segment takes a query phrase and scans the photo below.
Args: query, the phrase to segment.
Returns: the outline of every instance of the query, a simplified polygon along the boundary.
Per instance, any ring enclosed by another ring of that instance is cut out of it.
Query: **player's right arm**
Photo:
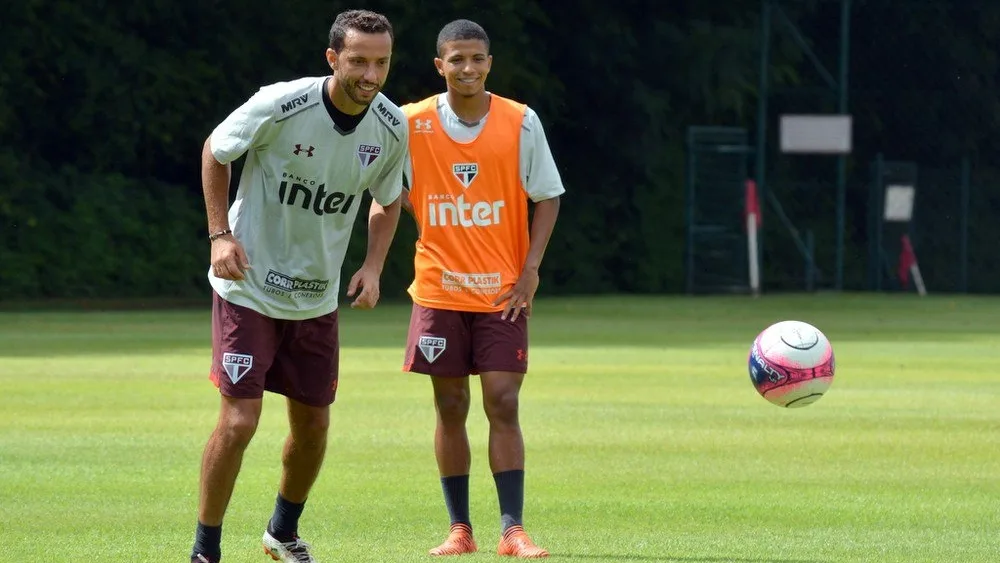
[[[403,177],[403,187],[401,195],[401,201],[402,209],[410,215],[418,225],[419,230],[419,224],[410,195],[410,189],[412,173],[412,161],[408,150],[404,160]]]
[[[245,251],[232,233],[228,219],[228,199],[232,165],[220,163],[213,154],[211,148],[211,137],[205,141],[202,156],[202,182],[208,220],[208,232],[211,238],[211,262],[213,273],[216,277],[231,280],[244,280],[244,271],[250,267]]]
[[[409,142],[407,142],[403,163],[403,169],[402,173],[403,177],[401,197],[400,197],[402,210],[411,216],[417,225],[419,234],[419,221],[415,213],[412,200],[410,199],[412,182],[412,162],[409,147]],[[406,104],[400,107],[406,117],[408,122],[412,117],[412,111],[416,104]]]
[[[245,103],[234,111],[214,129],[204,145],[202,155],[202,179],[208,222],[208,231],[211,238],[211,260],[213,274],[219,278],[231,280],[244,280],[244,273],[250,266],[245,250],[232,233],[228,217],[228,204],[231,173],[231,163],[252,148],[262,148],[267,133],[273,123],[274,109],[273,95],[266,88],[259,91]]]

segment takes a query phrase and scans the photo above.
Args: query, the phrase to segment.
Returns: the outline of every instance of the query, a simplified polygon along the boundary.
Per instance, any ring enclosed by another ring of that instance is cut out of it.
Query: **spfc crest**
[[[227,352],[223,354],[222,365],[233,384],[235,384],[252,368],[253,362],[253,356],[251,355]]]
[[[381,152],[382,148],[380,145],[360,144],[357,151],[357,155],[361,164],[362,168],[366,168],[372,164],[377,159]]]
[[[478,174],[478,163],[460,163],[453,165],[453,172],[456,177],[462,184],[467,189]]]
[[[444,338],[426,335],[421,335],[418,342],[418,346],[420,350],[429,363],[433,363],[444,351],[446,347],[446,339]]]

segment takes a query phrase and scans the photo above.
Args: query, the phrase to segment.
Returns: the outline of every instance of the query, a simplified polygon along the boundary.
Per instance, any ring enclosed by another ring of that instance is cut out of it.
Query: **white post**
[[[760,278],[758,254],[757,225],[757,218],[756,213],[748,213],[746,219],[746,223],[748,247],[750,285],[754,298],[760,296]]]
[[[910,268],[911,275],[913,275],[914,283],[920,296],[927,296],[926,288],[919,268],[918,262],[914,261]]]

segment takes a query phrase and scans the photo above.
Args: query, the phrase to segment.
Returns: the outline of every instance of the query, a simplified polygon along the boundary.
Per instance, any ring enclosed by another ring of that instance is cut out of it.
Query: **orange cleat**
[[[467,524],[457,523],[451,526],[450,534],[444,543],[428,552],[433,556],[451,556],[477,552],[478,548],[473,538],[472,530]]]
[[[542,558],[550,556],[547,550],[537,547],[519,524],[508,528],[500,542],[497,549],[498,555],[505,556],[511,556],[521,558]]]

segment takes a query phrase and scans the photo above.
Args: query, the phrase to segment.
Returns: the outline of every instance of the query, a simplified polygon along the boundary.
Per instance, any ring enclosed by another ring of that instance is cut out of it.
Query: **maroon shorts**
[[[212,317],[213,356],[210,377],[223,395],[235,398],[262,398],[265,390],[280,394],[307,405],[321,407],[330,405],[335,399],[338,377],[339,359],[338,318],[337,311],[320,317],[298,321],[273,319],[248,308],[233,304],[214,294]]]
[[[436,376],[461,377],[493,371],[526,373],[528,364],[528,321],[522,314],[513,322],[499,318],[502,313],[477,313],[428,308],[413,303],[403,370]]]

